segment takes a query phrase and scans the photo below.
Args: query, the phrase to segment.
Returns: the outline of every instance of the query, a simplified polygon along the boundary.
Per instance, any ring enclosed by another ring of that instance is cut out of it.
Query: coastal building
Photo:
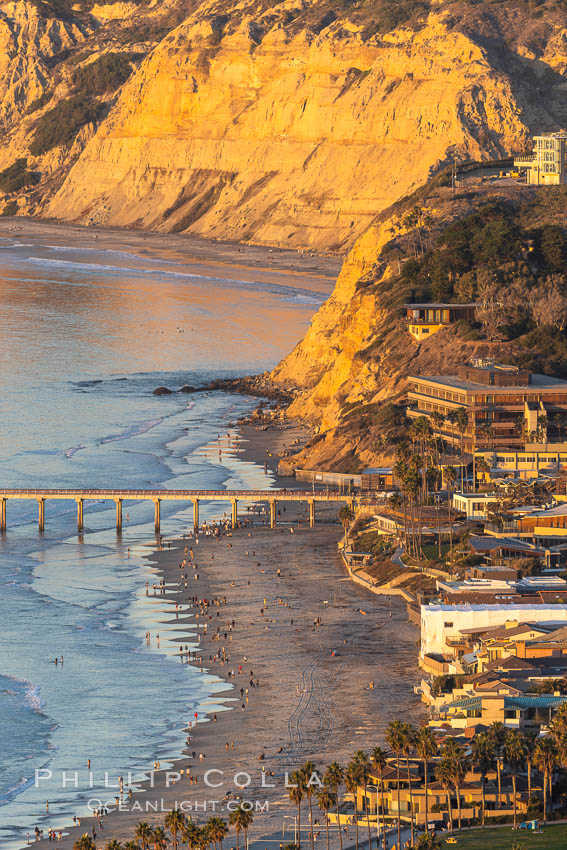
[[[433,335],[447,326],[461,320],[474,321],[476,304],[423,303],[425,304],[404,304],[406,311],[406,322],[409,333],[418,341]]]
[[[452,499],[452,504],[455,509],[465,514],[467,520],[486,519],[489,514],[489,506],[494,504],[498,498],[498,495],[494,493],[454,493]]]
[[[363,491],[391,491],[398,488],[397,484],[394,479],[393,467],[371,467],[363,470],[361,476],[361,487]]]
[[[399,777],[399,799],[395,768],[391,760],[380,775],[371,769],[367,784],[357,787],[356,800],[358,812],[368,811],[372,824],[384,816],[392,824],[400,813],[401,821],[408,822],[411,816],[415,824],[423,828],[426,822],[440,826],[449,824],[449,796],[455,819],[457,806],[454,789],[448,789],[434,779],[435,758],[429,768],[426,806],[426,791],[423,772],[423,765],[410,758],[409,779],[407,769],[402,770]],[[484,789],[481,775],[474,769],[468,769],[459,789],[461,816],[465,820],[477,817],[484,798],[486,818],[506,816],[512,816],[514,807],[514,790],[508,774],[504,773],[499,790],[497,771],[491,766],[484,777]],[[528,811],[528,799],[525,777],[518,777],[516,783],[516,809],[519,815]],[[532,783],[533,794],[540,794],[541,790],[534,775]]]
[[[552,475],[567,469],[567,444],[563,443],[555,448],[548,443],[547,445],[536,444],[527,446],[524,450],[512,451],[505,451],[483,450],[475,452],[475,457],[482,460],[487,467],[486,471],[477,471],[477,478],[489,481],[497,477],[520,479],[536,479],[542,475]]]
[[[513,366],[505,366],[489,360],[476,360],[470,364],[459,367],[455,375],[415,376],[409,377],[408,404],[408,417],[415,418],[425,416],[430,420],[433,430],[446,444],[460,448],[462,442],[464,449],[468,452],[483,448],[496,448],[523,449],[525,444],[540,440],[542,445],[547,441],[554,442],[563,433],[561,423],[567,416],[567,381],[545,375],[533,374]],[[463,427],[453,420],[460,409],[466,412],[467,420]],[[444,423],[438,428],[434,414],[441,414]]]
[[[517,620],[536,623],[547,623],[560,625],[567,624],[567,604],[548,605],[524,604],[514,606],[512,614],[510,606],[499,604],[490,605],[468,604],[461,605],[432,604],[421,607],[421,639],[420,662],[429,654],[438,654],[449,657],[455,657],[448,641],[461,638],[461,631],[473,628],[480,634],[491,626],[503,626],[507,620]]]
[[[546,133],[534,137],[534,149],[531,154],[514,157],[514,165],[522,172],[526,173],[527,182],[532,185],[562,185],[567,183],[567,131],[562,131]]]
[[[531,513],[524,516],[519,519],[519,532],[530,533],[537,537],[565,537],[567,542],[567,504],[563,503],[547,510],[542,510]]]
[[[437,714],[432,717],[429,725],[436,726],[441,722],[455,729],[463,729],[480,725],[487,727],[496,722],[501,722],[508,728],[523,731],[539,731],[542,727],[547,728],[552,720],[554,712],[567,700],[567,696],[525,694],[510,696],[498,694],[483,694],[451,701],[439,707]]]

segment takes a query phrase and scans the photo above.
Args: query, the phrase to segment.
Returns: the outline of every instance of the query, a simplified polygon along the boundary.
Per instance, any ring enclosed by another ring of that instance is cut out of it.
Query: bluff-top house
[[[445,327],[461,320],[474,321],[476,304],[423,303],[425,304],[404,304],[406,311],[406,320],[409,333],[419,341],[436,333]]]

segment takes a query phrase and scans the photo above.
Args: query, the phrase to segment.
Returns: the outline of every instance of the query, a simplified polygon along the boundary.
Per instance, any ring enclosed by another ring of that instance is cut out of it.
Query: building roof
[[[494,385],[484,384],[461,378],[456,375],[426,375],[409,377],[409,381],[427,381],[466,391],[480,391],[492,394],[509,394],[511,389],[519,389],[526,393],[532,390],[552,390],[565,391],[567,387],[567,381],[546,375],[530,374],[530,385]]]
[[[379,474],[386,475],[391,474],[393,470],[392,467],[370,467],[363,470],[361,474]]]
[[[538,665],[527,660],[516,656],[507,656],[509,657],[495,659],[487,664],[484,669],[484,673],[491,673],[495,671],[500,672],[523,670],[529,670],[534,671],[538,669]]]
[[[540,695],[536,696],[527,695],[523,696],[509,696],[503,695],[504,708],[517,708],[521,709],[536,708],[553,708],[558,706],[567,700],[567,696]],[[449,709],[478,710],[482,708],[482,696],[476,696],[462,699],[440,706],[441,711]]]
[[[546,634],[527,641],[527,643],[550,644],[550,643],[563,642],[567,641],[567,626],[566,626],[550,631],[546,629]]]
[[[429,303],[408,303],[404,304],[404,307],[410,309],[437,309],[474,308],[478,305],[475,303],[453,303],[431,302]]]
[[[504,606],[496,604],[481,605],[469,603],[460,605],[451,605],[439,603],[433,603],[421,607],[431,612],[446,612],[448,613],[458,611],[464,612],[487,611],[495,611]],[[522,613],[529,610],[540,611],[542,605],[534,604],[526,604],[521,606]],[[557,605],[552,607],[559,611],[567,610],[567,605]],[[490,628],[480,626],[476,631],[488,631]],[[558,621],[563,625],[564,621]]]
[[[489,635],[490,639],[497,639],[517,637],[529,631],[533,631],[538,632],[543,635],[554,632],[554,627],[543,624],[535,623],[519,623],[518,626],[508,628],[504,627],[499,627],[495,630],[491,630]]]
[[[490,551],[501,548],[508,549],[519,550],[536,554],[539,551],[531,544],[518,538],[489,536],[471,535],[469,538],[469,545],[477,551]]]
[[[537,510],[532,513],[528,515],[528,517],[532,516],[540,518],[543,517],[548,517],[563,516],[567,515],[567,503],[562,503],[554,507],[546,510]]]

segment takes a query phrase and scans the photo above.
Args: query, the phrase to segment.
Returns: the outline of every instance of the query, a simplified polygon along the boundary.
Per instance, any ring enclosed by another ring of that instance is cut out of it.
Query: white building
[[[421,606],[421,658],[428,654],[450,654],[445,640],[449,637],[457,638],[462,630],[477,628],[481,629],[505,625],[510,620],[533,623],[547,623],[561,625],[567,624],[567,605],[545,605],[541,604],[505,605],[463,604],[457,605],[432,604]]]
[[[487,510],[488,504],[497,502],[498,496],[494,493],[455,493],[452,500],[452,504],[455,509],[461,512],[465,513],[467,519],[486,519],[488,515]]]
[[[534,150],[531,155],[515,157],[514,163],[517,168],[527,171],[527,183],[534,185],[542,185],[563,184],[567,183],[567,132],[563,130],[558,132],[546,133],[534,137]]]

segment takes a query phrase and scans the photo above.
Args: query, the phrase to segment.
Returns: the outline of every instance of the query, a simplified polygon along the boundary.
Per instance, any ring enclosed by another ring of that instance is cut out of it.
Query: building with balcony
[[[534,137],[534,150],[532,154],[515,157],[514,164],[519,170],[526,173],[527,183],[533,185],[556,185],[567,184],[567,131],[563,130],[558,132],[546,133]]]
[[[452,728],[461,729],[476,725],[489,726],[495,722],[502,722],[507,728],[538,731],[541,727],[549,726],[555,710],[567,700],[567,696],[545,695],[530,695],[512,696],[483,694],[449,702],[438,708],[438,716],[430,725],[438,725],[440,721],[449,724]]]
[[[513,366],[500,365],[489,360],[477,360],[457,368],[457,375],[409,376],[408,403],[408,417],[415,418],[424,416],[429,419],[435,432],[446,444],[459,447],[462,439],[465,451],[470,452],[485,448],[524,448],[526,443],[534,443],[536,439],[542,444],[557,442],[562,423],[567,415],[567,381],[545,375],[533,374]],[[451,422],[451,417],[460,409],[466,410],[468,421],[462,434],[457,422]],[[434,414],[441,414],[444,420],[442,427],[436,427]]]
[[[434,604],[421,606],[421,645],[420,660],[429,654],[440,654],[448,659],[455,656],[450,646],[450,640],[461,639],[464,634],[468,635],[471,629],[480,635],[492,627],[504,626],[507,621],[537,623],[548,623],[558,627],[567,624],[567,605],[563,604],[543,605],[523,603],[512,608],[505,604],[464,604],[458,605]]]
[[[461,320],[474,321],[476,304],[423,303],[425,304],[404,304],[406,311],[406,320],[409,333],[417,340],[420,341],[431,336],[447,326]]]

